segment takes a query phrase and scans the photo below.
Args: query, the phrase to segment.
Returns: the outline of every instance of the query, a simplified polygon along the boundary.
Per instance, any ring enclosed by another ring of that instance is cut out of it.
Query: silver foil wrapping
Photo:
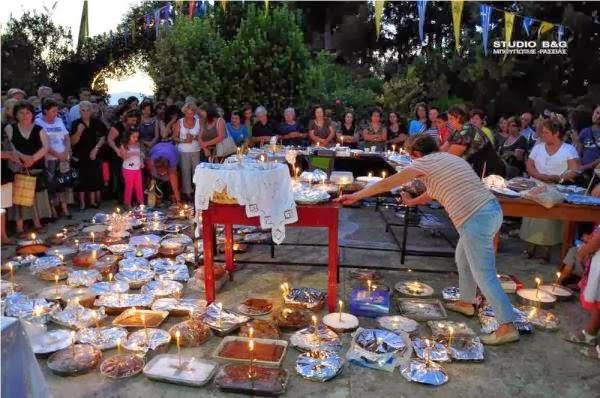
[[[188,251],[190,252],[185,252],[177,256],[175,260],[179,263],[186,264],[195,264],[196,262],[195,253],[192,251]],[[200,251],[198,256],[201,256],[202,251]]]
[[[294,190],[294,199],[297,203],[304,204],[315,204],[325,202],[330,199],[330,195],[326,191],[316,188],[315,189],[309,188],[300,188]]]
[[[342,346],[341,340],[337,334],[323,324],[319,324],[316,329],[312,325],[306,328],[297,331],[290,336],[290,343],[296,348],[301,351],[325,350],[326,351],[337,352],[341,350]]]
[[[188,298],[186,299],[164,298],[155,300],[152,306],[151,310],[162,311],[175,311],[190,312],[198,316],[202,315],[206,310],[206,304],[207,304],[205,300]]]
[[[158,259],[150,260],[150,265],[156,274],[156,279],[166,279],[181,282],[187,282],[190,277],[188,269],[186,263],[180,263],[169,259],[163,258]]]
[[[122,281],[114,281],[112,282],[98,282],[92,285],[90,288],[96,295],[100,295],[114,293],[126,293],[129,289],[129,283]]]
[[[153,301],[153,297],[151,295],[139,294],[106,294],[98,297],[94,302],[94,306],[98,307],[101,306],[112,308],[143,307],[150,307]]]
[[[346,357],[350,362],[359,366],[392,372],[399,365],[403,353],[407,348],[405,340],[398,334],[382,329],[367,329],[359,328],[355,333],[350,348],[346,353]]]
[[[317,351],[310,351],[299,355],[296,362],[296,370],[298,374],[304,378],[314,381],[319,381],[324,382],[332,379],[342,371],[344,361],[342,357],[336,353],[323,350]]]
[[[168,332],[161,329],[153,328],[148,328],[146,329],[141,329],[134,332],[129,335],[123,344],[123,348],[130,351],[145,352],[149,350],[155,350],[161,346],[168,345],[171,340],[171,336]]]
[[[534,307],[526,307],[520,307],[520,311],[521,310],[527,314],[527,318],[530,323],[536,328],[549,331],[555,331],[559,329],[560,322],[558,317],[552,312]]]
[[[89,287],[93,285],[93,284],[102,280],[102,275],[98,270],[93,269],[89,270],[79,270],[70,272],[67,281],[67,285],[74,287],[82,287],[80,286]]]
[[[21,256],[16,256],[12,258],[11,258],[9,262],[13,265],[14,269],[22,268],[23,267],[30,266],[34,261],[38,259],[38,257],[30,254],[31,255]]]
[[[134,250],[125,252],[124,254],[125,258],[130,258],[132,257],[148,259],[156,255],[158,251],[156,247],[139,247]]]
[[[378,325],[382,328],[397,333],[403,332],[407,333],[411,333],[415,331],[418,327],[418,323],[412,319],[397,315],[392,316],[384,316],[377,318]]]
[[[300,180],[303,181],[307,182],[318,183],[323,182],[327,180],[327,174],[323,171],[319,169],[315,169],[314,171],[305,171],[300,174]]]
[[[77,303],[71,302],[61,311],[54,312],[51,316],[51,320],[55,323],[59,325],[74,329],[80,329],[90,327],[106,317],[105,311],[103,307],[101,307],[97,310],[88,309]]]
[[[119,271],[132,271],[142,269],[150,269],[149,262],[145,258],[139,257],[127,257],[119,261]]]
[[[484,305],[479,310],[478,314],[481,325],[481,333],[486,334],[490,334],[497,330],[498,326],[499,326],[492,307],[488,305]],[[515,316],[514,325],[521,334],[533,333],[533,326],[529,321],[526,313],[514,307],[513,310]]]
[[[205,312],[202,317],[202,321],[215,330],[219,332],[232,331],[251,319],[247,316],[235,313],[226,309],[220,309],[214,302],[207,307]]]
[[[80,252],[85,251],[98,251],[106,249],[106,245],[98,243],[87,242],[85,243],[81,243],[79,246],[79,250]]]
[[[87,328],[80,329],[77,333],[76,338],[79,343],[90,344],[96,348],[101,350],[105,350],[115,348],[117,345],[117,341],[119,338],[123,342],[125,342],[127,335],[127,330],[121,327],[111,326],[113,327]]]
[[[129,284],[130,288],[134,289],[139,288],[154,279],[155,274],[153,270],[147,269],[137,269],[135,270],[128,270],[120,271],[115,275],[115,279],[119,281],[123,281]]]
[[[465,336],[460,336],[458,337],[453,337],[450,342],[450,338],[446,338],[445,341],[448,350],[452,359],[456,361],[472,361],[479,362],[484,360],[484,347],[479,338],[475,336],[471,337]]]
[[[434,337],[440,337],[438,336],[446,337],[451,335],[456,336],[476,336],[475,332],[466,324],[447,320],[442,320],[438,321],[428,321],[427,324],[431,330]]]
[[[193,240],[188,235],[182,234],[168,234],[164,236],[164,238],[160,241],[161,245],[172,243],[173,244],[178,244],[184,246],[190,245],[193,244]]]
[[[427,344],[423,338],[417,337],[412,340],[413,349],[418,358],[423,359],[428,356],[431,361],[438,362],[450,362],[451,360],[450,356],[446,348],[442,343],[435,341],[429,340],[429,347],[427,347]]]
[[[183,285],[178,282],[170,280],[165,280],[161,279],[156,281],[151,281],[144,285],[141,290],[141,293],[150,295],[156,298],[160,298],[173,297],[175,298],[180,297],[183,289]]]
[[[292,288],[289,292],[284,298],[285,304],[294,305],[298,305],[310,309],[320,306],[324,302],[325,298],[325,293],[317,289],[308,287],[302,287],[298,288]]]
[[[456,301],[460,300],[460,291],[458,287],[446,287],[442,289],[442,296],[443,300],[448,301]]]
[[[423,360],[418,359],[414,359],[406,366],[402,367],[401,372],[402,376],[410,381],[437,386],[444,384],[448,381],[448,376],[445,370],[439,365],[432,362],[425,363]]]
[[[33,274],[36,274],[45,269],[62,265],[62,261],[59,256],[51,255],[47,255],[49,256],[44,256],[36,258],[31,265],[30,269]]]
[[[99,212],[101,213],[97,213],[92,217],[93,223],[106,223],[108,220],[109,216],[107,213],[103,213]]]
[[[33,322],[42,323],[47,323],[51,314],[60,308],[56,303],[47,302],[45,299],[30,299],[27,295],[20,293],[15,293],[6,297],[4,302],[5,314],[6,316],[20,318],[25,318]]]
[[[127,252],[130,252],[135,250],[135,246],[128,244],[113,244],[115,245],[108,246],[108,250],[112,253],[118,255],[123,255]]]

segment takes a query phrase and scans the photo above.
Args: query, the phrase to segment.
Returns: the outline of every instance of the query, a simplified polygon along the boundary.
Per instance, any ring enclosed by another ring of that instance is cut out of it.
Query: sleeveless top
[[[123,166],[122,164],[123,169],[132,170],[140,170],[141,166],[141,151],[140,146],[138,143],[135,147],[127,148],[127,157],[123,161]]]
[[[207,127],[207,124],[204,124],[202,128],[201,137],[203,141],[208,141],[212,140],[218,136],[217,127],[217,123],[219,122],[220,118],[215,121],[213,126],[211,127]]]
[[[155,133],[156,119],[152,119],[152,121],[148,122],[141,122],[139,127],[140,133],[140,141],[151,141],[154,139]]]
[[[17,123],[12,124],[12,134],[11,143],[18,152],[29,156],[33,155],[43,147],[41,136],[42,126],[34,125],[28,138],[24,137],[19,128]],[[31,167],[32,169],[43,168],[43,164],[44,158],[41,158]]]
[[[184,122],[184,117],[179,120],[179,136],[181,140],[185,139],[190,135],[195,139],[190,143],[179,143],[178,148],[179,152],[199,152],[200,150],[199,144],[197,140],[201,129],[199,120],[195,118],[194,121],[194,127],[190,128],[185,127]]]

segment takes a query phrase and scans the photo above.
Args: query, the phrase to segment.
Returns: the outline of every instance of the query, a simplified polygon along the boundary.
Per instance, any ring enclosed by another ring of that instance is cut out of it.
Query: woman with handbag
[[[216,107],[210,105],[207,110],[206,122],[203,124],[199,138],[199,143],[204,155],[207,159],[214,157],[219,158],[223,158],[236,152],[237,148],[231,137],[226,134],[226,124],[224,120],[219,114]]]
[[[63,215],[69,219],[72,219],[67,206],[67,190],[70,184],[60,175],[66,175],[70,170],[70,163],[71,151],[69,133],[60,117],[58,117],[59,111],[59,104],[55,101],[51,99],[45,99],[42,103],[42,116],[35,119],[35,124],[43,128],[48,139],[48,151],[45,158],[45,162],[49,194],[51,195],[53,210],[60,206]],[[55,210],[57,217],[59,210]]]
[[[24,167],[26,174],[36,174],[35,189],[30,214],[25,206],[18,204],[21,202],[18,196],[20,189],[18,176],[15,176],[15,181],[13,185],[13,205],[17,233],[22,233],[24,229],[24,218],[30,216],[33,221],[34,229],[39,230],[43,227],[39,216],[50,215],[50,206],[44,180],[44,158],[48,150],[47,136],[42,127],[34,124],[34,107],[29,101],[19,101],[14,108],[16,123],[6,126],[5,131],[13,150],[16,154],[22,167],[17,167],[22,171]]]

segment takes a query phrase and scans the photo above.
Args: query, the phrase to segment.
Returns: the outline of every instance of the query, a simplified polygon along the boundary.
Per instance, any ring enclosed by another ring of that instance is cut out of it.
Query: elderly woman
[[[344,112],[342,123],[341,122],[336,134],[337,138],[341,145],[348,146],[352,148],[356,148],[359,140],[359,135],[356,127],[354,114],[350,111]]]
[[[563,142],[563,133],[556,122],[550,120],[546,120],[541,123],[541,133],[540,138],[544,141],[533,147],[526,164],[527,173],[532,177],[546,183],[560,183],[573,180],[580,165],[579,157],[575,148],[571,145]],[[549,263],[551,246],[556,245],[562,242],[563,222],[559,220],[534,219],[524,217],[521,227],[520,237],[530,244],[525,253],[530,259],[535,256],[536,250],[539,246],[542,252],[541,260]]]
[[[205,157],[210,158],[216,156],[216,146],[224,140],[226,136],[226,123],[219,113],[217,107],[213,106],[209,106],[207,110],[205,123],[203,123],[199,137],[199,143]]]
[[[352,204],[362,199],[389,191],[416,178],[421,179],[427,188],[427,193],[413,199],[406,193],[402,194],[403,202],[409,206],[423,204],[432,199],[439,201],[448,213],[459,234],[455,257],[459,275],[459,287],[462,301],[447,304],[448,309],[470,316],[475,314],[477,286],[493,308],[500,326],[494,333],[481,337],[482,343],[490,345],[496,345],[519,341],[519,334],[514,325],[514,315],[511,303],[502,288],[497,277],[493,240],[501,225],[503,217],[501,207],[491,192],[487,189],[466,161],[450,154],[438,151],[437,141],[428,134],[418,134],[408,139],[407,149],[413,160],[412,164],[404,170],[351,195],[344,195],[337,200],[346,205]]]
[[[369,122],[366,124],[361,133],[365,148],[370,148],[375,147],[377,151],[384,151],[388,135],[386,127],[382,120],[382,112],[377,108],[371,109]]]
[[[296,121],[296,113],[294,108],[289,108],[285,109],[284,114],[284,120],[279,126],[279,133],[281,134],[283,141],[286,145],[298,146],[302,146],[305,144],[306,134],[302,132],[302,128],[300,124]]]
[[[200,145],[198,139],[201,129],[201,124],[198,118],[195,117],[197,108],[195,102],[187,102],[181,109],[184,115],[173,127],[173,137],[178,149],[180,156],[180,164],[182,180],[182,191],[185,200],[191,200],[193,191],[192,182],[193,174],[197,165],[200,161]]]
[[[44,158],[48,150],[48,139],[46,133],[43,128],[38,125],[34,124],[34,108],[32,104],[27,101],[19,101],[14,108],[16,123],[6,126],[5,131],[15,157],[18,158],[18,164],[23,166],[31,174],[37,176],[36,192],[33,206],[30,214],[26,214],[24,206],[14,206],[17,233],[24,232],[23,223],[24,218],[30,216],[33,221],[34,229],[38,230],[43,228],[39,217],[50,216],[51,214],[47,191],[43,185],[44,173]]]
[[[517,117],[512,117],[507,120],[508,133],[509,134],[498,148],[498,153],[506,165],[506,177],[509,179],[514,177],[523,175],[525,171],[525,160],[527,149],[527,140],[520,133],[519,123]]]
[[[335,139],[335,126],[331,120],[325,117],[325,113],[323,107],[319,105],[314,107],[312,112],[313,118],[309,123],[308,128],[308,135],[313,145],[317,145],[325,147],[334,143]]]
[[[226,123],[226,129],[227,133],[234,141],[237,146],[245,144],[249,137],[247,126],[241,123],[241,117],[239,111],[233,110],[230,115],[230,122]]]
[[[180,205],[181,199],[179,184],[179,174],[177,170],[179,161],[179,154],[175,145],[171,142],[159,142],[151,148],[147,160],[149,170],[152,177],[159,182],[159,185],[164,185],[168,180],[168,185],[172,192],[176,203]],[[164,193],[166,191],[161,188]]]
[[[67,187],[60,184],[57,179],[60,174],[67,172],[70,168],[71,148],[70,144],[69,133],[60,117],[58,117],[59,109],[59,104],[55,101],[49,98],[42,101],[42,116],[37,118],[35,123],[45,130],[48,140],[48,151],[46,155],[46,171],[48,178],[49,188],[49,192],[52,196],[52,203],[55,210],[59,205],[65,217],[71,218],[68,208]]]
[[[76,189],[79,194],[80,210],[84,210],[86,206],[86,193],[89,197],[89,205],[95,208],[99,208],[100,198],[100,192],[103,184],[100,157],[99,159],[98,155],[105,142],[106,127],[102,121],[93,116],[93,104],[87,101],[80,101],[79,108],[81,118],[73,121],[72,126],[73,131],[70,140],[80,177]]]
[[[252,135],[251,142],[255,145],[261,146],[270,141],[271,137],[279,135],[277,129],[273,122],[268,119],[267,109],[262,106],[256,107],[255,113],[256,121],[252,127]]]

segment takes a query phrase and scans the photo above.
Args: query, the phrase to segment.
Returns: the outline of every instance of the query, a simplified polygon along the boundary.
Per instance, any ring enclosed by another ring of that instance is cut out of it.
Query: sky
[[[70,28],[76,46],[83,5],[83,0],[3,0],[0,9],[0,23],[4,26],[11,14],[15,17],[22,15],[25,10],[36,10],[44,13],[44,7],[51,9],[56,2],[55,10],[50,14],[54,23]],[[140,0],[88,0],[88,20],[90,36],[101,34],[116,29],[122,18],[130,7],[140,2]],[[130,92],[153,94],[153,82],[146,73],[140,71],[122,80],[107,79],[109,93]],[[111,102],[116,101],[118,98],[111,98]]]

